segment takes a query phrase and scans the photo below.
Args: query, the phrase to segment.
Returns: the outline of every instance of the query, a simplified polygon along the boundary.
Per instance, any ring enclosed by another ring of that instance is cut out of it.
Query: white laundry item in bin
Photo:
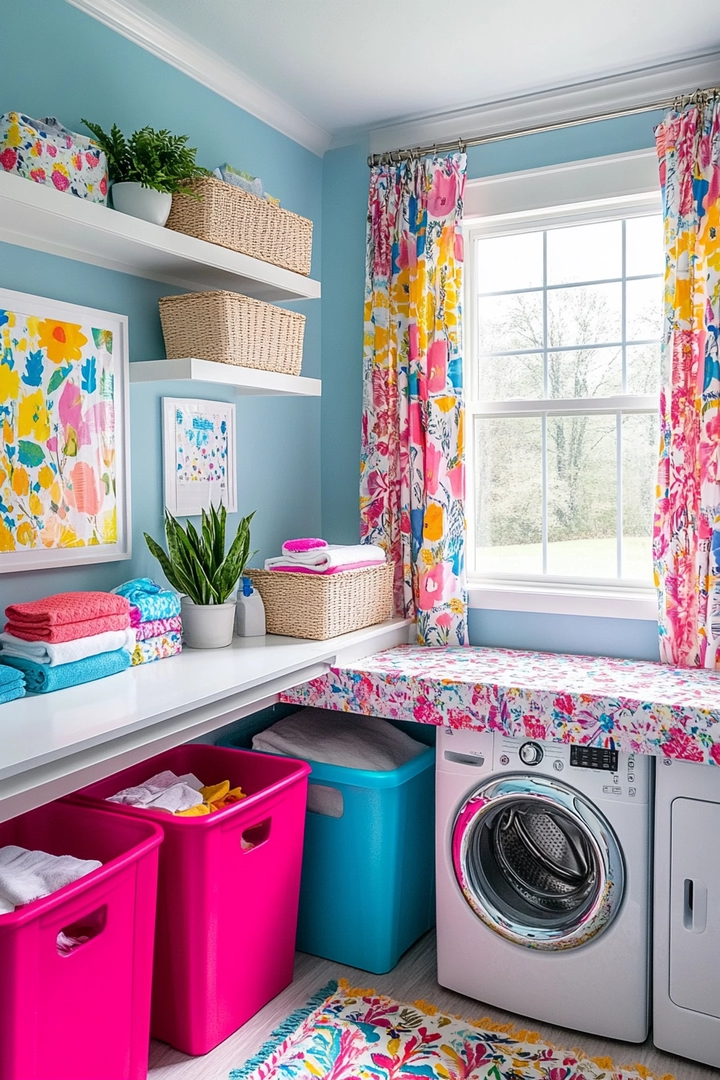
[[[0,914],[8,913],[15,908],[51,894],[102,866],[99,860],[82,860],[69,855],[57,856],[41,851],[33,851],[13,845],[0,848]]]
[[[200,793],[203,783],[191,773],[178,776],[168,769],[148,779],[142,784],[124,789],[105,800],[119,804],[164,811],[172,814],[189,809],[202,803],[204,798]]]
[[[254,736],[252,746],[256,749],[354,769],[378,771],[391,771],[422,754],[428,748],[384,719],[315,708],[305,708],[278,721],[270,727]]]

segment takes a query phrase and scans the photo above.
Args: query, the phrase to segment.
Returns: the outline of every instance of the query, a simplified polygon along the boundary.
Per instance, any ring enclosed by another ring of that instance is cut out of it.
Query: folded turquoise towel
[[[3,663],[19,670],[24,675],[28,693],[46,693],[100,679],[128,668],[131,662],[130,653],[123,649],[115,651],[103,653],[65,664],[53,666],[41,664],[19,657],[9,656],[3,657]]]
[[[181,613],[181,604],[179,596],[171,590],[163,589],[149,578],[145,577],[131,580],[115,588],[113,592],[126,598],[140,613],[140,621],[145,622],[158,619],[173,618]],[[131,621],[132,626],[137,624]]]
[[[24,682],[21,678],[21,680],[9,686],[5,684],[0,692],[0,704],[12,701],[25,696],[26,692]]]
[[[17,683],[23,681],[22,676],[18,671],[12,668],[0,667],[0,693],[10,689],[12,687]]]

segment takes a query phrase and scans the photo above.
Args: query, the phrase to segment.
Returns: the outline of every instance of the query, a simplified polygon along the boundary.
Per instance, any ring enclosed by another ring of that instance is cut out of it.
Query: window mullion
[[[547,414],[543,412],[542,417],[542,568],[543,575],[547,575],[548,569],[548,478],[547,455]]]
[[[622,443],[622,431],[623,413],[619,411],[616,415],[616,509],[617,551],[617,577],[621,580],[623,571],[623,499],[622,454],[623,450]]]
[[[548,473],[547,450],[547,413],[542,414],[542,456],[541,460],[542,480],[542,570],[544,576],[548,573]],[[543,231],[543,393],[545,398],[549,398],[548,345],[548,302],[547,279],[547,231]]]
[[[549,398],[548,385],[548,317],[547,266],[547,231],[543,231],[543,276],[542,299],[543,310],[542,314],[543,322],[543,397]]]
[[[622,275],[621,288],[621,338],[622,342],[621,355],[622,370],[621,375],[621,385],[622,393],[626,393],[627,387],[627,320],[626,305],[627,283],[626,272],[627,268],[626,253],[626,223],[624,219],[621,224],[621,235],[622,239],[621,248],[621,271]]]

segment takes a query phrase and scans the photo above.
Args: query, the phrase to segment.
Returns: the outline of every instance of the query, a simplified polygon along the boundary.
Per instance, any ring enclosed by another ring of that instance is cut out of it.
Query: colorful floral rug
[[[421,1078],[428,1080],[650,1080],[652,1074],[642,1066],[617,1067],[607,1058],[590,1059],[577,1050],[569,1051],[548,1044],[536,1033],[499,1026],[486,1019],[470,1021],[445,1015],[424,1001],[407,1006],[369,990],[353,990],[344,979],[326,986],[304,1007],[291,1015],[252,1059],[230,1073],[230,1080],[414,1080]],[[669,1075],[654,1080],[675,1080]]]

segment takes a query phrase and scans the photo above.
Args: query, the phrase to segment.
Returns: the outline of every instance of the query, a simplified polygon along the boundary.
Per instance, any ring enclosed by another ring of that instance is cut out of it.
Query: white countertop
[[[220,650],[183,650],[181,655],[137,667],[107,678],[49,694],[30,696],[0,706],[0,820],[5,820],[178,744],[194,739],[277,700],[279,692],[327,672],[332,665],[348,662],[407,641],[408,621],[396,619],[324,642],[268,635],[262,638],[235,639],[231,647]]]

